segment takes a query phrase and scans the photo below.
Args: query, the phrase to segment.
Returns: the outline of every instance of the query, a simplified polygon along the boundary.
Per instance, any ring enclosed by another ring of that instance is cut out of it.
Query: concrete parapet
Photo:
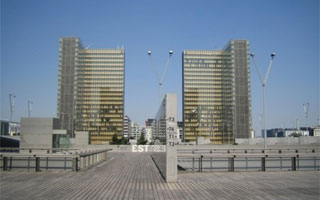
[[[170,182],[176,182],[177,180],[177,150],[175,146],[166,145],[166,152],[154,152],[152,155],[152,157],[157,167],[165,181],[169,183]]]
[[[299,137],[294,137],[274,138],[267,138],[267,144],[270,145],[301,145],[316,144],[320,144],[320,136],[303,136]],[[235,143],[242,145],[263,145],[264,143],[264,138],[256,138],[242,139],[238,138],[240,139],[235,139]]]

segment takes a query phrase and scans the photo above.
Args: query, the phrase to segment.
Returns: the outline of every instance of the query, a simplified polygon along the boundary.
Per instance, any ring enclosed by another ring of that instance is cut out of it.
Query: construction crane
[[[161,76],[158,74],[157,67],[153,60],[152,55],[152,51],[149,50],[148,52],[148,56],[149,56],[152,67],[153,67],[154,73],[156,77],[158,83],[159,89],[159,104],[161,103],[161,99],[162,87],[164,79],[168,69],[169,63],[170,63],[173,52],[171,49],[169,52],[169,56],[166,63],[164,70]]]
[[[309,109],[309,102],[308,102],[304,104],[303,105],[303,110],[305,114],[305,125],[307,129],[308,124],[307,124]]]

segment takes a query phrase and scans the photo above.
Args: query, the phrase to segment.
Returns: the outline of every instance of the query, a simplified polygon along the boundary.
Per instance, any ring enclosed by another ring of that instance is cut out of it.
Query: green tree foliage
[[[137,142],[139,146],[140,145],[145,145],[147,142],[147,140],[145,140],[145,137],[143,132]]]
[[[119,139],[118,138],[117,134],[114,134],[112,137],[112,139],[111,144],[116,145],[124,145],[128,144],[128,140],[122,137],[123,138]]]
[[[118,138],[116,132],[112,137],[111,145],[112,144],[118,144]]]

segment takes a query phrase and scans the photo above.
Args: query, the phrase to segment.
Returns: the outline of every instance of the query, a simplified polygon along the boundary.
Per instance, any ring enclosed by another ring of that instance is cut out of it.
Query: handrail
[[[3,150],[63,150],[61,151],[68,150],[82,150],[78,148],[47,148],[35,147],[25,148],[27,147],[22,148],[18,147],[0,147],[0,151]],[[95,149],[99,150],[104,148],[87,148],[90,150],[97,150]]]
[[[78,154],[80,155],[80,157],[84,157],[96,154],[105,152],[112,151],[112,149],[106,149],[104,150],[91,152]]]
[[[113,149],[104,149],[102,150],[98,150],[87,152],[82,152],[84,153],[79,152],[76,154],[59,154],[55,153],[49,154],[40,154],[42,153],[35,154],[31,154],[9,153],[0,153],[0,158],[2,159],[3,165],[2,164],[3,171],[13,168],[25,168],[29,169],[34,167],[30,167],[30,161],[35,162],[35,167],[36,171],[40,171],[40,168],[44,168],[41,166],[40,158],[45,158],[46,164],[45,169],[52,168],[58,169],[56,168],[61,168],[61,166],[49,166],[48,161],[54,161],[54,158],[59,159],[64,158],[64,162],[63,169],[71,169],[74,171],[79,171],[80,169],[84,169],[107,159],[107,152]],[[12,160],[18,160],[22,158],[27,159],[27,161],[21,165],[21,163],[16,166],[12,166]],[[67,167],[67,162],[71,163],[72,167]]]

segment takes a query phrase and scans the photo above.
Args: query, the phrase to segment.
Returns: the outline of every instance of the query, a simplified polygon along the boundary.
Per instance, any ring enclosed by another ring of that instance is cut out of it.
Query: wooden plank
[[[12,199],[32,199],[36,200],[45,199],[51,200],[66,199],[163,199],[192,199],[196,200],[207,199],[284,199],[305,199],[316,200],[320,197],[319,186],[320,171],[301,171],[289,172],[285,171],[275,172],[243,172],[191,173],[185,172],[178,174],[178,183],[166,183],[162,178],[148,153],[109,153],[113,160],[93,167],[85,171],[80,172],[64,171],[43,171],[38,173],[25,171],[5,171],[0,173],[0,188],[1,200]]]

